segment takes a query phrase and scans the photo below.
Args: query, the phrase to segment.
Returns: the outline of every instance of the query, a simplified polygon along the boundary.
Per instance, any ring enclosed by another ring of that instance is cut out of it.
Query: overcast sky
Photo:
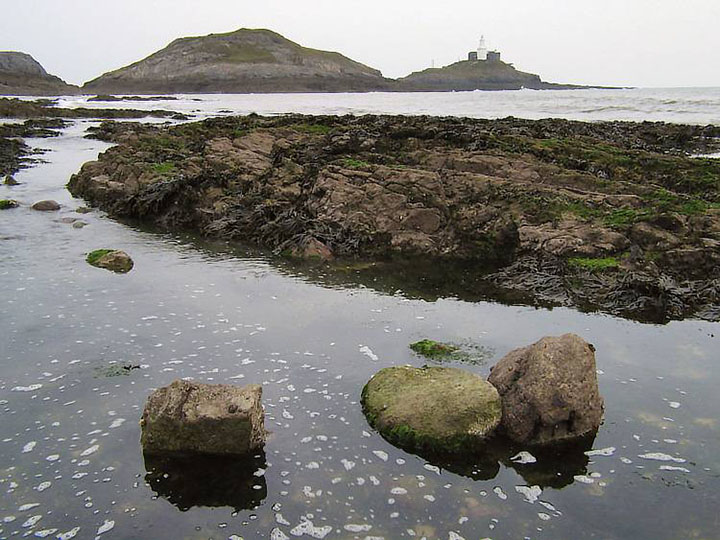
[[[429,67],[432,61],[441,66],[466,57],[468,50],[476,48],[481,34],[519,69],[536,73],[547,81],[586,84],[648,86],[720,86],[720,0],[449,0],[433,2],[414,0],[118,0],[0,0],[0,50],[19,50],[33,55],[48,71],[76,85],[145,57],[178,37],[230,31],[239,28],[270,28],[305,46],[336,51],[378,69],[391,78]]]

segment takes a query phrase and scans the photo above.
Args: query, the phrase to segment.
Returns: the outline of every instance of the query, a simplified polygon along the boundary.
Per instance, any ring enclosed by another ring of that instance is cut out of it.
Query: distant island
[[[569,89],[589,87],[544,82],[538,75],[517,70],[513,65],[502,61],[500,51],[488,51],[482,38],[478,50],[468,53],[468,59],[440,68],[430,68],[396,80],[384,77],[380,71],[335,52],[307,48],[290,40],[275,32],[264,29],[240,29],[233,32],[177,39],[161,50],[133,64],[104,74],[84,84],[80,89],[46,73],[40,64],[24,53],[0,53],[0,94],[5,95],[114,94],[245,93],[366,92],[380,91],[405,92],[540,89]]]

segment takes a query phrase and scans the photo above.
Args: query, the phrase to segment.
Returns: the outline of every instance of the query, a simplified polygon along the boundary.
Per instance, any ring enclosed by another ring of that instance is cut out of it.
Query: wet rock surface
[[[542,445],[575,441],[594,434],[602,422],[603,402],[598,389],[594,348],[577,335],[566,334],[559,337],[545,337],[533,345],[511,351],[493,367],[488,380],[496,388],[502,399],[502,428],[505,434],[518,443]]]
[[[94,131],[93,137],[119,143],[70,179],[70,191],[117,217],[137,218],[168,229],[194,229],[206,235],[256,244],[289,255],[332,259],[358,257],[377,260],[419,258],[472,264],[488,284],[554,305],[571,305],[654,321],[695,316],[711,319],[720,318],[720,249],[720,161],[690,158],[688,154],[716,150],[720,128],[620,122],[590,124],[560,120],[537,121],[375,116],[355,117],[312,117],[295,115],[273,118],[254,116],[217,119],[170,128],[106,122]]]
[[[481,377],[472,373],[455,368],[433,367],[416,368],[408,366],[383,368],[372,377],[362,391],[362,406],[369,423],[391,442],[413,449],[435,451],[445,453],[461,453],[471,451],[490,437],[500,422],[501,416],[500,396],[495,388]]]
[[[158,389],[149,396],[144,409],[141,421],[142,434],[141,439],[143,450],[146,454],[175,455],[209,454],[226,455],[249,455],[262,447],[265,441],[264,414],[261,403],[262,389],[259,385],[249,385],[242,387],[227,385],[214,385],[177,380],[168,386]]]

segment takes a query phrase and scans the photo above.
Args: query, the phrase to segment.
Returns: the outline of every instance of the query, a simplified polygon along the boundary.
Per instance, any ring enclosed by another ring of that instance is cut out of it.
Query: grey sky
[[[0,0],[0,50],[18,50],[32,54],[50,72],[77,84],[140,59],[161,48],[177,37],[229,31],[242,27],[272,29],[306,46],[336,51],[381,70],[385,76],[398,77],[429,66],[433,59],[438,67],[465,57],[468,50],[476,47],[481,33],[502,52],[505,60],[548,81],[588,84],[650,86],[720,86],[720,0],[450,0],[434,2],[399,0],[211,0]]]

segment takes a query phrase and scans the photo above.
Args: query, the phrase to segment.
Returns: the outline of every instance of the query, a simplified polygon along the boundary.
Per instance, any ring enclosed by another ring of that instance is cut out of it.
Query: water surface
[[[99,212],[82,215],[73,212],[83,201],[72,199],[64,186],[71,174],[109,145],[81,137],[90,122],[76,122],[57,139],[29,140],[31,145],[49,149],[45,163],[15,175],[21,186],[0,186],[0,198],[15,197],[26,206],[0,214],[0,286],[4,296],[0,309],[0,537],[163,539],[346,538],[640,539],[717,538],[720,527],[720,402],[717,398],[720,324],[692,320],[657,326],[571,310],[509,305],[435,292],[424,296],[397,274],[359,283],[352,275],[280,263],[264,252],[180,235],[154,232],[112,221]],[[596,346],[600,389],[606,401],[605,421],[589,453],[575,452],[556,460],[537,454],[538,463],[519,465],[506,454],[483,456],[463,467],[430,460],[392,447],[368,426],[358,405],[362,385],[381,367],[402,364],[423,365],[407,345],[422,338],[478,344],[490,352],[487,364],[460,366],[484,375],[507,351],[565,331],[579,334]],[[148,392],[179,377],[214,383],[262,383],[269,436],[265,450],[249,464],[145,462],[139,443],[139,417]],[[87,266],[83,254],[104,246],[126,250],[135,259],[135,269],[125,276]],[[60,213],[33,212],[26,205],[49,197],[64,204]],[[89,224],[80,230],[60,218],[80,218]],[[233,97],[211,106],[233,107]]]

